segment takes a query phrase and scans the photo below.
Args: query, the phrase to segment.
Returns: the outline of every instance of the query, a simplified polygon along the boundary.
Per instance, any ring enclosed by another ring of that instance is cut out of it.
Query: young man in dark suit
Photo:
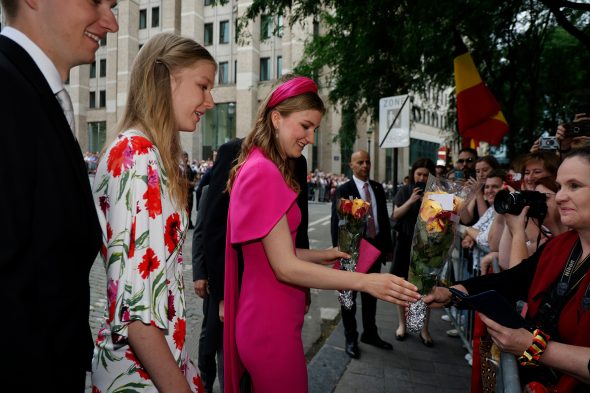
[[[1,0],[7,25],[0,35],[0,177],[2,181],[0,201],[0,297],[8,307],[0,327],[0,335],[3,339],[2,354],[6,361],[0,370],[0,379],[4,391],[38,391],[83,392],[92,354],[93,344],[89,324],[89,271],[101,245],[101,233],[87,173],[81,151],[74,135],[74,117],[71,101],[63,86],[72,67],[93,61],[101,39],[109,32],[117,32],[118,26],[111,9],[115,1],[62,0],[42,1]]]
[[[364,238],[374,246],[381,251],[381,255],[367,273],[380,273],[381,265],[392,258],[393,248],[389,218],[387,209],[385,192],[381,184],[369,179],[371,164],[368,152],[360,150],[352,154],[350,166],[353,172],[353,179],[337,188],[332,205],[331,226],[332,246],[338,246],[338,217],[336,212],[337,202],[340,198],[360,198],[371,203],[372,208],[370,217],[367,223]],[[361,293],[363,330],[360,341],[387,350],[392,350],[392,345],[379,337],[375,321],[377,299],[366,293]],[[361,356],[358,344],[358,335],[356,319],[356,291],[353,295],[353,307],[349,310],[341,308],[346,341],[345,351],[351,357],[357,359]]]

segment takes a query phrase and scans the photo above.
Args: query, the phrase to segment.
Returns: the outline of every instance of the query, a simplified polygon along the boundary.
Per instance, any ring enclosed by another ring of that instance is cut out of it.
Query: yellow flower
[[[435,217],[439,213],[442,211],[442,207],[440,203],[430,199],[429,196],[430,192],[425,193],[422,205],[420,209],[420,218],[425,222],[427,222]]]
[[[369,208],[370,204],[361,199],[358,198],[353,200],[352,213],[353,216],[359,218],[365,215]]]
[[[426,227],[428,232],[432,233],[433,232],[442,232],[444,229],[444,223],[439,219],[432,219],[428,222]]]

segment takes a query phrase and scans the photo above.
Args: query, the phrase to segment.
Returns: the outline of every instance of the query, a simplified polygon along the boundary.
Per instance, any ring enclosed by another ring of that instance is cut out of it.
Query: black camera
[[[590,136],[590,120],[582,120],[580,121],[563,124],[565,131],[564,138],[571,138],[581,136]]]
[[[523,191],[511,193],[505,190],[501,190],[496,195],[494,201],[494,207],[497,213],[502,214],[508,213],[514,215],[519,215],[525,206],[530,206],[527,216],[532,218],[543,219],[547,214],[547,210],[546,195],[536,191]]]

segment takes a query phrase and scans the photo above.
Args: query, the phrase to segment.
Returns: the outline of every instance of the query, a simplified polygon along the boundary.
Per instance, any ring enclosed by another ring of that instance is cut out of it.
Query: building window
[[[100,65],[99,76],[102,77],[106,77],[106,70],[107,66],[106,63],[106,59],[101,59],[100,61]]]
[[[209,6],[212,5],[213,1],[214,0],[204,0],[204,4],[205,6]]]
[[[213,23],[205,23],[204,28],[204,46],[208,46],[213,44]]]
[[[282,56],[277,56],[276,69],[276,77],[277,79],[281,78],[282,74]]]
[[[153,7],[152,10],[152,16],[151,23],[151,27],[159,27],[160,23],[160,8],[158,7]]]
[[[237,60],[235,60],[234,63],[234,83],[237,83]]]
[[[89,95],[89,108],[91,108],[91,109],[96,107],[96,93],[94,92],[90,92]]]
[[[261,22],[260,39],[263,40],[267,39],[271,37],[271,17],[268,15],[262,15],[261,18]]]
[[[145,9],[141,9],[139,15],[139,29],[145,29],[147,26],[147,10]]]
[[[107,39],[106,34],[105,36],[101,38],[100,42],[100,46],[106,46],[107,44]]]
[[[267,58],[261,58],[260,61],[260,81],[266,81],[270,79],[270,58],[266,57]]]
[[[315,37],[319,36],[320,30],[320,28],[319,21],[315,20],[313,22],[313,36]]]
[[[219,43],[221,44],[225,44],[229,43],[229,21],[225,20],[227,21],[221,21],[219,25]]]
[[[207,112],[202,120],[202,130],[201,134],[202,140],[202,158],[211,157],[214,150],[216,150],[223,144],[236,137],[236,102],[230,102],[228,103],[216,103],[214,107]]]
[[[96,76],[96,61],[95,61],[90,64],[90,68],[89,77],[91,78],[95,78]]]
[[[221,62],[219,63],[218,76],[218,83],[221,85],[230,83],[229,82],[229,77],[228,62]]]
[[[91,152],[100,152],[105,144],[106,138],[106,121],[101,121],[97,122],[88,122],[88,150]]]
[[[99,95],[99,108],[104,108],[106,105],[106,91],[104,90],[100,90]]]
[[[281,15],[280,14],[277,18],[277,36],[279,37],[283,37],[284,31],[284,27],[283,16]]]

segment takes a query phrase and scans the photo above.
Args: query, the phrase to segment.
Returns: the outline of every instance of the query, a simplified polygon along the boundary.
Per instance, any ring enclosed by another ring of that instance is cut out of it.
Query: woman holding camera
[[[581,384],[590,384],[590,366],[589,361],[590,333],[590,274],[587,274],[590,263],[590,167],[590,147],[573,151],[565,158],[558,171],[557,182],[560,188],[555,197],[562,224],[572,229],[555,237],[543,245],[531,256],[515,267],[498,274],[474,278],[456,284],[454,288],[470,294],[480,293],[494,288],[510,301],[523,300],[528,301],[527,322],[535,328],[528,330],[524,328],[514,329],[503,326],[486,317],[482,317],[493,340],[504,351],[516,355],[521,365],[521,378],[523,382],[538,381],[558,392],[579,392],[588,391],[588,387]],[[451,292],[446,288],[437,287],[424,301],[432,307],[442,307],[452,303]],[[538,364],[542,367],[530,367]]]
[[[508,214],[499,214],[497,219],[505,222],[506,229],[510,235],[502,238],[499,245],[499,258],[502,263],[504,268],[512,268],[531,255],[543,244],[551,238],[560,234],[566,231],[567,227],[561,222],[555,196],[559,189],[554,177],[545,177],[536,181],[535,193],[535,198],[542,198],[542,200],[535,202],[535,206],[539,203],[544,203],[547,207],[546,214],[539,214],[538,207],[525,206],[518,215]],[[527,236],[526,229],[528,223],[532,223],[538,230],[538,235],[532,239]],[[504,261],[509,261],[506,265]]]
[[[400,188],[395,196],[392,217],[395,222],[394,228],[397,233],[394,260],[391,267],[390,273],[407,279],[408,275],[414,229],[418,216],[423,194],[429,175],[435,175],[435,165],[433,161],[427,158],[420,158],[412,165],[409,177],[410,183]],[[405,307],[398,306],[399,325],[396,331],[396,339],[400,341],[404,340],[406,335]],[[424,345],[428,347],[432,346],[433,342],[428,330],[428,317],[420,334],[420,338]]]

